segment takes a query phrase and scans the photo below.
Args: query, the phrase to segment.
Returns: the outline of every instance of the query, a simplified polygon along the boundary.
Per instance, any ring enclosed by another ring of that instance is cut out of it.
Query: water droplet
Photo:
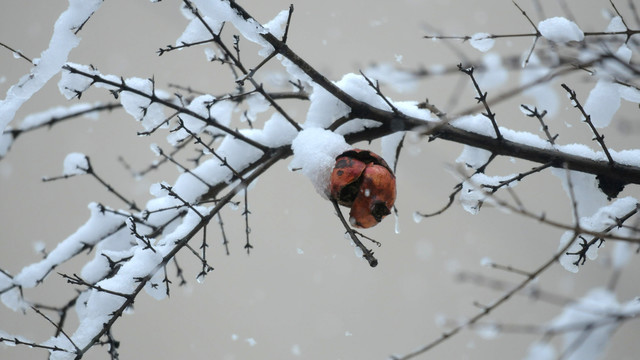
[[[398,234],[400,233],[399,221],[399,217],[397,212],[394,213],[395,221],[395,233]]]
[[[483,257],[480,262],[481,266],[488,267],[492,266],[493,265],[493,261],[488,257]]]
[[[362,258],[364,254],[363,250],[359,247],[355,247],[355,254],[358,258]]]
[[[46,249],[46,243],[43,241],[42,241],[38,240],[40,241],[35,241],[33,244],[33,248],[36,253],[44,253]]]
[[[418,212],[417,211],[413,213],[413,219],[415,223],[420,223],[424,217]]]
[[[302,249],[298,248],[297,249],[297,254],[301,255],[305,253],[304,252]]]

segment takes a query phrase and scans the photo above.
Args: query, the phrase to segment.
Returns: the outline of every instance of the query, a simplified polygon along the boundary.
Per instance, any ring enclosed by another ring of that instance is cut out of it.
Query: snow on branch
[[[34,59],[34,66],[29,74],[22,77],[19,82],[10,88],[5,99],[0,102],[0,130],[4,131],[21,105],[37,92],[55,75],[59,72],[65,63],[72,49],[79,45],[80,38],[76,35],[102,3],[102,0],[92,0],[88,1],[78,0],[70,0],[68,9],[61,14],[56,23],[48,47],[41,55],[40,59]]]
[[[111,358],[117,358],[116,341],[111,330],[143,290],[158,301],[171,295],[169,271],[173,265],[181,285],[186,282],[176,256],[181,251],[194,256],[200,269],[196,279],[200,282],[214,269],[209,252],[212,222],[218,227],[227,256],[230,252],[221,210],[242,206],[243,248],[248,254],[260,250],[251,234],[250,186],[275,165],[291,158],[289,169],[305,176],[320,197],[330,201],[358,255],[374,268],[379,261],[361,239],[381,243],[353,229],[342,215],[337,199],[330,194],[331,175],[338,157],[358,142],[380,139],[387,177],[407,171],[397,165],[409,140],[444,141],[464,145],[455,174],[458,178],[445,205],[430,213],[414,212],[415,222],[446,212],[458,197],[463,209],[474,215],[489,205],[563,230],[558,248],[531,269],[491,263],[493,269],[506,270],[523,278],[486,305],[475,301],[480,310],[427,344],[398,359],[408,359],[423,354],[467,328],[482,327],[482,322],[517,294],[523,293],[557,262],[572,272],[596,257],[599,248],[611,242],[638,245],[638,200],[632,196],[617,198],[626,188],[640,186],[640,149],[622,150],[605,141],[602,128],[612,122],[622,99],[640,104],[640,91],[633,81],[640,72],[632,57],[636,45],[627,42],[638,32],[629,28],[620,13],[604,32],[587,32],[565,17],[552,17],[536,23],[516,4],[535,32],[497,35],[482,32],[462,37],[436,36],[440,39],[462,39],[484,53],[492,49],[500,39],[519,37],[534,38],[529,52],[512,58],[512,69],[522,70],[522,85],[489,95],[487,90],[505,80],[504,59],[486,54],[480,67],[458,65],[450,69],[464,73],[470,79],[473,105],[454,114],[439,110],[442,106],[425,101],[398,101],[386,93],[385,82],[407,81],[411,85],[438,71],[402,71],[381,66],[345,74],[333,82],[287,44],[294,6],[279,12],[264,26],[235,1],[183,0],[182,13],[189,22],[174,44],[158,49],[158,55],[169,55],[204,45],[216,47],[205,52],[208,59],[224,65],[232,77],[234,90],[217,96],[185,86],[170,85],[171,91],[163,90],[156,77],[128,77],[102,74],[96,67],[68,62],[69,51],[79,43],[76,34],[100,4],[70,0],[70,7],[57,21],[49,49],[0,105],[0,158],[20,134],[76,117],[121,109],[142,126],[139,136],[150,137],[165,134],[168,146],[150,145],[156,158],[145,171],[130,171],[137,177],[170,163],[180,172],[173,182],[160,180],[150,187],[148,201],[141,206],[115,187],[85,153],[73,152],[65,157],[61,176],[44,179],[73,181],[72,177],[88,175],[126,206],[126,211],[91,202],[89,219],[38,261],[13,274],[0,269],[0,297],[5,306],[15,311],[34,312],[56,328],[52,338],[41,343],[0,332],[0,342],[48,349],[52,359],[78,359],[97,344],[109,344]],[[638,316],[637,304],[617,304],[613,293],[601,291],[565,306],[563,313],[546,328],[548,334],[565,334],[564,354],[600,353],[620,320]],[[536,118],[540,126],[537,134],[512,128],[493,111],[498,104],[530,91],[540,99],[563,88],[593,135],[595,151],[585,144],[568,144],[548,126],[551,110],[539,104],[518,106],[526,118]],[[573,223],[548,218],[544,211],[531,210],[519,197],[515,185],[551,171],[568,192]],[[67,100],[76,101],[92,88],[103,89],[114,101],[58,107],[28,116],[15,129],[5,128],[21,105],[60,70],[58,89]],[[54,307],[34,301],[24,290],[41,285],[56,269],[87,250],[90,254],[80,270],[58,274],[78,291],[64,306]],[[555,79],[581,72],[596,76],[596,83],[582,106],[577,92],[564,82],[553,89]],[[276,92],[256,78],[278,60],[292,90]],[[533,163],[502,174],[493,173],[499,158],[528,160]],[[604,310],[590,307],[582,322],[575,321],[577,309],[591,299],[612,305]],[[247,63],[240,37],[258,45],[256,65]],[[304,100],[308,108],[302,116],[285,106],[288,99]],[[372,190],[359,188],[364,181],[358,176],[349,190],[369,199]],[[77,329],[70,333],[65,320],[70,310],[78,315]],[[574,338],[566,327],[584,325],[586,336]],[[620,269],[628,259],[618,253],[615,264]],[[57,311],[57,322],[42,312]],[[627,35],[624,45],[614,42],[621,35]],[[533,352],[554,352],[543,345]],[[197,153],[185,161],[187,149]],[[589,40],[605,38],[595,47]],[[196,246],[192,239],[203,236]],[[616,52],[607,49],[616,43]],[[475,70],[486,71],[482,78]]]

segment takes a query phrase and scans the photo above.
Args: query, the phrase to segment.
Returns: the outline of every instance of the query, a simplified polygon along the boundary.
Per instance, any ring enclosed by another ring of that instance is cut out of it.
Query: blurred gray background
[[[456,280],[459,272],[472,272],[512,282],[521,280],[518,276],[481,266],[482,258],[527,270],[536,268],[556,251],[562,231],[488,207],[473,217],[455,203],[445,214],[414,223],[413,211],[432,212],[443,206],[457,181],[449,170],[463,146],[441,141],[429,142],[409,137],[398,166],[399,234],[392,216],[366,234],[384,243],[375,250],[380,263],[374,270],[354,255],[330,203],[320,198],[303,175],[287,171],[287,160],[262,176],[250,193],[252,255],[245,255],[242,210],[223,211],[232,254],[226,257],[215,225],[209,226],[210,257],[215,269],[201,285],[194,280],[199,270],[198,260],[185,252],[177,256],[189,283],[180,289],[175,278],[170,298],[159,302],[143,294],[135,301],[135,312],[119,320],[113,329],[122,359],[167,358],[212,359],[383,359],[392,354],[404,354],[437,338],[446,328],[440,326],[443,318],[455,322],[480,311],[472,303],[488,304],[502,293]],[[117,160],[120,155],[135,169],[143,169],[155,158],[148,147],[152,141],[166,146],[162,132],[150,139],[136,136],[141,127],[120,109],[97,119],[78,119],[20,136],[0,165],[0,268],[12,274],[41,257],[34,245],[44,243],[49,250],[87,221],[87,204],[94,200],[113,207],[125,206],[88,176],[43,184],[41,177],[60,175],[65,154],[76,151],[88,154],[97,173],[141,206],[149,199],[148,185],[163,179],[173,183],[178,171],[171,165],[136,182]],[[437,42],[421,38],[434,29],[447,35],[470,35],[477,32],[502,33],[532,32],[529,24],[510,1],[416,1],[247,1],[239,3],[264,24],[292,2],[295,6],[288,43],[293,50],[334,81],[375,63],[393,63],[406,68],[457,65],[464,57],[479,60],[484,55],[459,41]],[[71,52],[69,61],[95,65],[102,73],[155,78],[157,89],[178,84],[217,94],[231,90],[232,81],[226,68],[207,62],[200,47],[157,56],[156,49],[175,42],[188,22],[178,13],[179,1],[162,2],[107,0],[81,32],[82,44]],[[55,20],[66,7],[66,1],[4,0],[0,14],[0,41],[35,59],[47,46]],[[528,345],[540,336],[501,334],[488,341],[473,331],[465,331],[422,357],[426,359],[524,358]],[[607,267],[608,250],[602,250],[598,261],[590,262],[575,276],[556,266],[539,279],[539,288],[576,299],[595,286],[605,286],[612,273]],[[399,94],[384,88],[393,99],[422,101],[426,98],[452,114],[476,104],[469,86],[458,87],[461,75],[427,78],[415,92]],[[568,200],[557,178],[545,172],[515,187],[527,207],[570,222]],[[558,307],[518,296],[497,310],[487,321],[529,324],[545,323],[561,311]],[[0,329],[39,341],[45,341],[55,330],[42,318],[17,314],[0,308]],[[605,131],[610,146],[618,150],[638,145],[637,109],[624,103],[613,125]],[[559,115],[548,121],[561,143],[590,142],[591,135],[567,103],[561,103]],[[610,9],[608,1],[566,1],[581,28],[586,31],[604,30],[607,22],[601,9]],[[533,103],[532,98],[521,97],[493,108],[501,125],[536,132],[539,126],[517,109],[520,103]],[[639,348],[635,336],[640,327],[631,321],[614,335],[607,359],[633,359]],[[55,273],[44,286],[24,291],[30,299],[62,306],[74,293]],[[29,114],[58,105],[72,105],[57,92],[57,76],[19,111],[13,125]],[[30,65],[0,48],[0,92],[3,99],[7,89],[29,70]],[[639,295],[636,278],[638,267],[636,258],[616,287],[621,302]],[[0,359],[46,359],[46,351],[0,345]],[[492,51],[516,55],[527,52],[532,39],[499,40]],[[534,164],[506,159],[487,170],[493,176],[529,170]],[[569,78],[585,100],[590,86],[581,75]],[[243,57],[249,66],[257,64],[252,45],[242,39]],[[565,15],[555,2],[543,1],[544,17]],[[105,92],[93,90],[83,95],[82,101],[111,100]],[[55,271],[69,273],[79,272],[84,255]],[[542,16],[531,1],[519,2],[537,23]],[[304,117],[304,105],[283,103],[300,122]],[[498,93],[519,84],[518,74],[511,72],[508,84],[492,91]],[[107,359],[106,349],[94,348],[87,359]],[[456,108],[446,108],[453,96],[459,96]],[[72,314],[67,331],[73,332],[76,320]],[[258,74],[267,82],[269,71]],[[378,141],[369,146],[379,152]],[[268,69],[280,71],[278,63]]]

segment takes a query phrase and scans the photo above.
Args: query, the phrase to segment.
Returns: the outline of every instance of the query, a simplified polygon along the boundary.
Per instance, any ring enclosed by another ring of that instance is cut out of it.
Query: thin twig
[[[400,357],[392,356],[394,360],[408,360],[424,353],[430,350],[461,331],[472,326],[480,320],[491,313],[495,309],[500,306],[508,300],[515,294],[523,289],[558,260],[575,241],[577,234],[574,234],[573,239],[568,242],[565,246],[552,257],[535,270],[530,273],[526,278],[513,288],[487,306],[479,313],[450,330],[443,333],[440,337],[419,349]]]
[[[604,141],[604,135],[599,134],[592,121],[591,120],[591,115],[587,114],[585,110],[577,98],[576,92],[563,83],[561,84],[562,88],[566,90],[569,95],[573,105],[573,107],[577,108],[581,113],[584,119],[583,122],[587,123],[594,135],[593,140],[597,141],[603,150],[607,158],[610,165],[614,165],[615,163]]]
[[[21,51],[13,49],[13,48],[1,42],[0,41],[0,46],[1,46],[12,52],[13,54],[17,55],[21,58],[27,61],[32,64],[33,64],[33,61],[22,53]]]
[[[520,107],[529,113],[525,116],[537,118],[546,136],[548,141],[552,146],[555,145],[555,140],[559,135],[557,134],[553,136],[550,134],[548,125],[542,120],[547,113],[546,109],[540,113],[536,107],[532,109],[526,105],[522,104]]]
[[[376,267],[379,261],[374,257],[373,252],[364,246],[355,233],[355,232],[349,225],[342,214],[342,213],[336,200],[331,200],[332,204],[333,204],[336,211],[337,216],[338,216],[354,244],[363,252],[363,256],[368,262],[371,267]]]
[[[490,120],[494,130],[496,137],[496,139],[500,142],[503,138],[496,121],[495,117],[495,113],[492,112],[489,105],[487,101],[487,92],[483,93],[480,87],[475,78],[474,74],[474,67],[467,68],[463,68],[462,64],[458,64],[458,69],[469,76],[473,84],[477,94],[475,98],[478,102],[478,103],[482,103],[486,112],[481,114]]]

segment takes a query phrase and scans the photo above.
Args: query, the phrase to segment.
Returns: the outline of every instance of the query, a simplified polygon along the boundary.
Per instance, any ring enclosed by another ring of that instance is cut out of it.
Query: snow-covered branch
[[[1,42],[0,45],[33,63],[30,72],[11,88],[0,105],[0,165],[10,161],[18,138],[26,144],[41,128],[58,128],[79,117],[130,116],[141,128],[135,134],[140,141],[153,140],[146,169],[135,171],[130,163],[145,154],[128,153],[118,159],[136,180],[156,175],[143,202],[133,186],[124,190],[117,175],[104,170],[92,152],[71,152],[64,158],[61,175],[43,178],[45,183],[79,181],[80,176],[117,201],[123,210],[97,200],[89,204],[89,218],[50,251],[40,250],[42,258],[13,273],[0,264],[0,300],[8,309],[38,318],[54,331],[46,342],[0,332],[0,343],[49,350],[51,360],[80,358],[97,345],[106,345],[112,359],[119,358],[114,326],[145,292],[157,300],[170,296],[174,269],[180,286],[188,282],[176,255],[184,253],[194,261],[199,283],[212,274],[215,255],[208,246],[217,238],[230,256],[230,233],[240,233],[244,251],[254,260],[264,244],[252,230],[256,218],[267,217],[274,222],[283,220],[277,214],[257,214],[253,186],[287,161],[293,175],[303,174],[327,209],[313,209],[335,217],[333,225],[338,234],[343,230],[357,257],[371,265],[397,266],[386,253],[374,255],[367,240],[380,247],[383,243],[354,228],[368,228],[381,222],[385,216],[396,217],[396,234],[406,207],[395,203],[413,197],[413,205],[430,209],[431,178],[442,170],[428,166],[428,159],[441,158],[439,150],[415,156],[421,146],[462,145],[463,150],[451,172],[457,180],[444,206],[426,212],[424,208],[413,212],[415,222],[455,216],[454,223],[446,229],[453,239],[465,225],[453,209],[457,198],[465,212],[483,215],[489,207],[500,209],[508,219],[521,217],[536,226],[547,226],[561,232],[550,247],[539,238],[543,259],[513,253],[506,263],[483,259],[482,264],[520,278],[508,286],[496,281],[491,288],[502,292],[489,302],[472,302],[480,308],[433,339],[423,339],[416,350],[394,359],[410,359],[426,353],[467,329],[486,330],[491,318],[517,295],[526,295],[557,263],[569,272],[597,265],[595,261],[605,244],[615,248],[604,256],[615,274],[606,289],[597,285],[580,300],[575,296],[556,303],[564,310],[554,320],[526,328],[546,341],[534,343],[528,359],[545,359],[556,352],[547,340],[556,336],[564,336],[561,359],[601,354],[616,328],[639,317],[638,301],[619,302],[615,293],[618,277],[640,247],[640,147],[624,150],[612,133],[623,101],[640,104],[640,69],[634,58],[640,49],[635,38],[639,32],[629,25],[625,15],[611,2],[607,27],[585,32],[571,16],[543,17],[539,22],[520,4],[514,5],[531,32],[486,33],[426,36],[440,41],[467,41],[473,49],[487,54],[480,61],[459,58],[454,64],[430,68],[374,64],[333,79],[305,56],[294,39],[297,15],[293,5],[262,23],[235,0],[184,0],[179,8],[188,23],[175,43],[157,48],[162,59],[204,48],[208,69],[232,78],[225,91],[170,84],[165,89],[163,75],[128,77],[101,72],[97,66],[78,64],[70,51],[79,45],[78,31],[92,24],[88,21],[101,4],[69,0],[69,7],[57,20],[49,46],[39,59],[31,59]],[[61,73],[57,91],[73,103],[26,115],[19,125],[9,126],[20,107],[31,99],[56,74]],[[533,197],[523,198],[517,185],[535,185],[539,178],[550,177],[568,196],[565,218],[548,216],[556,201],[545,188],[536,188]],[[70,293],[61,307],[41,301],[30,289],[62,278]],[[460,86],[454,90],[455,101],[444,102],[438,95],[439,89],[422,90],[423,82],[442,81],[444,86],[449,77],[460,76]],[[533,42],[517,50],[517,55],[489,53],[498,43],[523,38]],[[238,218],[223,223],[223,210],[240,208]],[[329,232],[312,226],[313,221],[301,224],[309,234]],[[505,322],[499,330],[505,333],[526,327]],[[562,129],[556,118],[561,116],[567,125],[577,119],[578,127]],[[414,101],[399,100],[411,90],[421,89]],[[405,180],[425,169],[429,172],[412,184]],[[582,131],[589,135],[579,143],[567,140]],[[281,193],[269,203],[270,210],[281,207]],[[380,140],[381,156],[368,149]],[[44,211],[37,216],[61,216],[59,211]],[[173,179],[163,178],[172,167],[178,173]],[[264,80],[277,73],[280,85]],[[79,98],[99,97],[100,101],[79,102]],[[524,103],[523,97],[532,96],[536,104]],[[588,74],[586,86],[575,79]],[[536,199],[548,207],[538,211]],[[340,206],[352,208],[348,218]],[[66,321],[75,312],[78,322]],[[520,82],[507,81],[514,73]],[[493,224],[496,233],[506,226]]]

